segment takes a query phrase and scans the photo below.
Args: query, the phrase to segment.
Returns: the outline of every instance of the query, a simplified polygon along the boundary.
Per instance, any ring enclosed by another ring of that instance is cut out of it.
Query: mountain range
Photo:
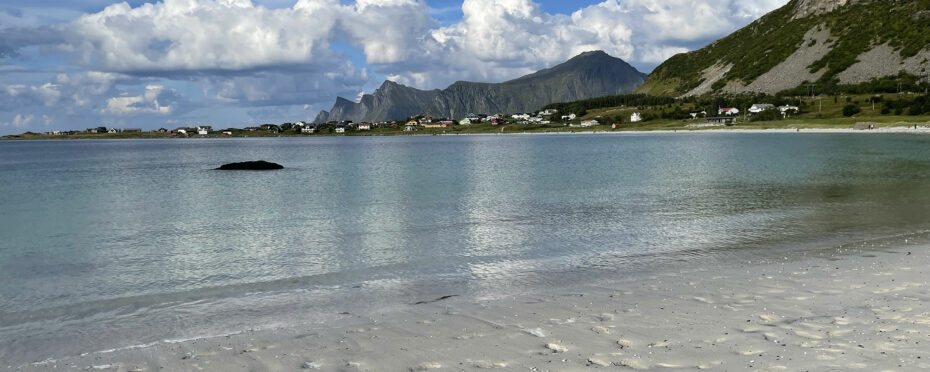
[[[809,90],[816,91],[838,86],[858,85],[889,77],[927,80],[930,57],[930,0],[792,0],[787,4],[734,33],[699,50],[674,56],[655,69],[637,92],[654,95],[677,96],[693,96],[709,94],[769,93]]]
[[[600,51],[583,53],[560,65],[503,83],[457,82],[442,90],[421,90],[387,81],[372,94],[364,95],[358,103],[340,97],[330,111],[322,111],[316,118],[316,122],[349,120],[364,121],[403,119],[415,114],[424,114],[436,117],[460,118],[472,113],[512,113],[533,111],[551,103],[572,101],[631,92],[671,97],[752,93],[797,95],[806,93],[835,92],[837,87],[866,87],[860,91],[870,91],[870,86],[899,82],[930,81],[930,0],[791,0],[784,6],[771,12],[745,27],[701,49],[673,56],[655,69],[648,77],[625,62]]]
[[[313,122],[318,123],[349,120],[357,122],[366,121],[401,120],[417,114],[448,118],[462,118],[469,114],[517,113],[535,111],[550,103],[572,101],[603,96],[630,93],[645,81],[646,76],[627,63],[602,51],[594,51],[581,54],[557,66],[502,83],[457,82],[442,90],[421,90],[386,80],[373,94],[364,94],[358,103],[339,97],[331,110],[320,112]]]

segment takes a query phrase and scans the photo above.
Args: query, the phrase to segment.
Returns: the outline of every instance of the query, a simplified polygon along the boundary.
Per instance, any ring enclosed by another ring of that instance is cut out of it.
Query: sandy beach
[[[674,134],[710,134],[733,133],[764,134],[912,134],[923,135],[930,134],[930,126],[922,124],[917,128],[903,126],[881,127],[870,130],[859,130],[851,128],[785,128],[763,129],[750,129],[737,127],[719,127],[689,128],[674,130],[612,130],[607,126],[600,130],[596,127],[580,129],[576,131],[530,132],[521,131],[517,128],[509,128],[505,131],[489,133],[457,133],[435,134],[404,134],[410,136],[432,136],[436,135],[449,136],[491,136],[520,134],[521,135],[578,135],[587,134],[610,135]]]
[[[29,371],[66,370],[143,371],[276,371],[299,370],[344,371],[472,371],[489,369],[507,371],[675,370],[823,371],[827,370],[908,371],[930,368],[930,286],[930,247],[906,236],[817,251],[804,257],[784,257],[734,263],[696,262],[646,274],[617,274],[600,282],[565,287],[542,293],[517,294],[501,298],[449,297],[396,306],[367,314],[343,313],[339,322],[238,332],[228,335],[124,347],[8,368]]]

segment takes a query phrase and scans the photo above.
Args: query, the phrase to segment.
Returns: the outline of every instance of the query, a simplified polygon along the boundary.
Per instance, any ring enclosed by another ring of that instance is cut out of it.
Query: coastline
[[[551,131],[542,131],[538,129],[522,130],[520,126],[512,125],[504,127],[505,131],[497,132],[486,132],[446,133],[434,131],[413,133],[396,131],[382,132],[360,132],[345,134],[318,134],[310,135],[298,134],[270,135],[266,134],[252,135],[216,136],[218,135],[196,136],[188,138],[178,138],[162,135],[155,136],[148,132],[138,136],[120,135],[116,136],[98,135],[89,136],[37,135],[31,135],[27,137],[11,136],[0,137],[0,141],[54,140],[65,141],[70,140],[175,139],[179,140],[190,139],[288,138],[367,137],[420,136],[443,136],[476,135],[486,136],[523,134],[546,135],[609,134],[658,134],[677,133],[681,134],[690,133],[752,133],[763,134],[768,133],[861,134],[930,134],[930,126],[925,125],[916,129],[912,127],[902,126],[892,126],[878,127],[873,130],[859,130],[851,128],[841,127],[824,128],[812,127],[770,128],[736,127],[710,127],[696,128],[662,129],[637,128],[612,130],[608,126],[583,128],[572,128],[558,127]]]
[[[217,132],[207,135],[195,135],[188,138],[177,138],[168,133],[142,132],[136,133],[98,134],[79,133],[71,135],[59,135],[32,133],[0,136],[0,141],[47,140],[107,140],[130,139],[179,139],[262,138],[317,138],[340,137],[366,137],[470,135],[533,134],[608,134],[679,133],[847,133],[866,134],[887,133],[930,134],[930,123],[924,118],[893,117],[882,118],[877,127],[871,130],[859,130],[853,128],[853,122],[848,120],[841,121],[826,119],[820,119],[808,121],[757,122],[732,126],[677,126],[681,122],[661,122],[644,126],[612,128],[608,125],[582,128],[572,128],[565,126],[548,126],[509,124],[500,126],[492,126],[488,124],[461,125],[448,129],[423,129],[412,132],[395,129],[373,129],[369,131],[352,131],[345,133],[327,133],[305,134],[288,132],[284,133],[268,133],[260,131],[238,131],[229,136]],[[876,120],[873,118],[864,118],[860,120]]]
[[[487,135],[485,136],[522,134],[529,135],[577,135],[581,134],[616,135],[653,134],[685,134],[708,133],[736,133],[759,134],[775,133],[794,134],[798,133],[815,134],[918,134],[922,135],[930,134],[930,127],[916,129],[904,127],[886,127],[872,130],[859,130],[848,128],[806,128],[784,129],[777,128],[769,129],[729,128],[716,128],[669,130],[604,130],[565,132],[519,132],[515,131],[499,133],[462,133],[438,134],[447,136],[464,135]]]
[[[655,370],[839,370],[930,369],[930,304],[927,300],[930,281],[930,247],[922,240],[903,236],[811,252],[807,257],[772,258],[725,265],[697,261],[685,268],[626,275],[622,273],[600,281],[498,298],[450,297],[380,309],[370,314],[343,313],[340,320],[322,325],[296,325],[186,340],[167,340],[153,344],[130,346],[7,368],[28,371],[92,369],[110,371],[205,370],[245,371],[250,370],[398,371],[456,371],[491,370],[576,371],[596,369]]]

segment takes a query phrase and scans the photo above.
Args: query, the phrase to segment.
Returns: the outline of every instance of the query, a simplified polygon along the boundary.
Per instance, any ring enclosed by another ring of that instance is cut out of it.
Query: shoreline
[[[563,130],[546,132],[536,130],[528,131],[511,130],[511,131],[475,133],[415,133],[401,132],[361,134],[323,134],[307,135],[301,134],[242,136],[194,136],[187,138],[178,138],[166,136],[140,136],[136,137],[114,136],[85,136],[73,137],[61,135],[36,135],[25,138],[9,136],[0,137],[0,141],[26,141],[37,140],[58,141],[81,140],[119,140],[164,139],[176,140],[193,139],[292,138],[368,137],[438,136],[488,136],[521,134],[544,135],[610,134],[656,134],[715,133],[750,133],[757,134],[780,133],[847,134],[930,134],[930,126],[926,126],[915,129],[904,126],[882,127],[871,130],[860,130],[849,128],[771,128],[715,127],[671,129],[628,129],[612,130],[605,126],[604,130],[588,128],[567,131]],[[505,129],[519,129],[519,127],[509,126]]]
[[[109,371],[232,370],[418,371],[423,370],[452,371],[493,370],[577,371],[620,367],[630,370],[723,370],[746,369],[772,371],[811,369],[878,370],[887,368],[909,370],[930,368],[930,306],[928,290],[930,279],[930,246],[907,237],[898,237],[812,252],[804,257],[772,258],[726,266],[703,261],[684,270],[667,269],[627,276],[622,273],[608,279],[498,298],[450,297],[419,304],[403,304],[365,314],[344,314],[341,320],[323,325],[297,325],[184,340],[166,340],[153,344],[129,346],[64,358],[47,360],[10,368],[23,371],[92,369]]]
[[[779,128],[771,129],[716,128],[671,130],[623,130],[615,131],[611,130],[595,131],[559,132],[519,132],[487,133],[437,134],[441,136],[472,135],[486,136],[505,135],[573,135],[585,134],[614,135],[661,134],[687,134],[710,133],[734,133],[757,134],[794,134],[798,133],[815,134],[910,134],[925,135],[930,134],[930,128],[909,129],[905,127],[889,127],[872,130],[862,130],[838,128],[815,128],[783,129]],[[413,136],[431,136],[435,134],[416,134]]]

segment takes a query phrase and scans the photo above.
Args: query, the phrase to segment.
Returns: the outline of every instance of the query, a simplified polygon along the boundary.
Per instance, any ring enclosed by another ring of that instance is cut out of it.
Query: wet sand
[[[785,258],[683,270],[669,270],[631,277],[618,273],[614,278],[552,291],[489,299],[466,297],[426,299],[420,304],[407,304],[362,316],[348,312],[337,323],[252,331],[195,340],[166,342],[50,360],[22,366],[3,366],[16,370],[191,371],[283,371],[306,370],[337,371],[467,371],[486,370],[519,371],[660,370],[779,371],[821,370],[908,371],[930,368],[930,246],[908,244],[903,237],[896,245],[857,249],[835,249],[803,258]]]

